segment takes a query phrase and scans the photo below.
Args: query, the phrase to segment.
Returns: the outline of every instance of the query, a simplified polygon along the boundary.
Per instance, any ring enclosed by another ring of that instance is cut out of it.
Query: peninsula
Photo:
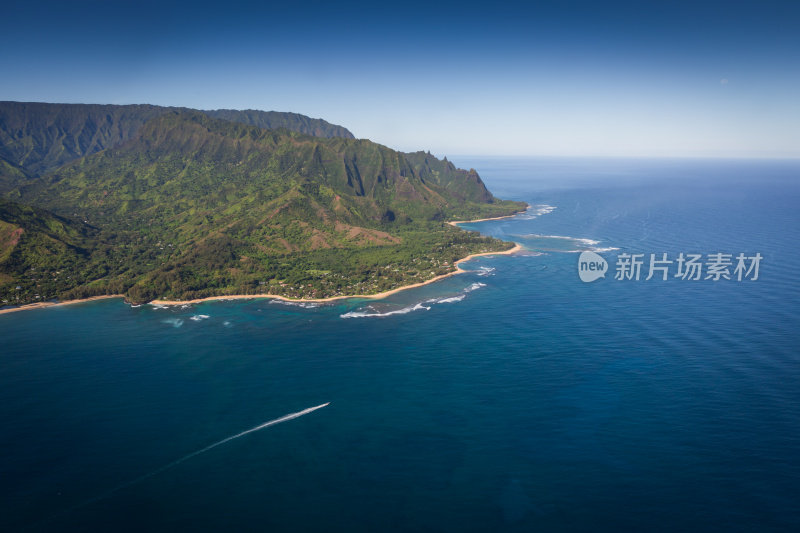
[[[321,300],[357,296],[378,296],[457,272],[456,262],[471,255],[511,251],[515,245],[449,225],[450,221],[504,217],[526,209],[525,203],[497,199],[489,192],[475,170],[463,170],[426,152],[402,153],[364,139],[356,139],[346,128],[293,113],[224,110],[210,111],[158,107],[0,102],[0,308],[56,300],[64,301],[119,294],[134,304],[155,301],[193,301],[211,297],[260,296]]]

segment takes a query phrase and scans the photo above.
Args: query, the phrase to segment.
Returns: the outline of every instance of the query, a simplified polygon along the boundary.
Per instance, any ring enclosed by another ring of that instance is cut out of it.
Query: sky
[[[486,2],[473,6],[466,2],[408,2],[380,5],[376,2],[218,2],[3,1],[1,24],[4,44],[0,49],[0,100],[120,104],[141,103],[209,109],[223,108],[292,111],[345,126],[358,136],[404,151],[429,150],[438,155],[701,157],[800,157],[800,1],[633,1]]]

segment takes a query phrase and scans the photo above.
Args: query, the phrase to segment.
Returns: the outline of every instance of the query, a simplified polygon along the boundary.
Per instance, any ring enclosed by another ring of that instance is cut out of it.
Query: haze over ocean
[[[469,229],[519,242],[531,250],[518,255],[476,259],[462,266],[473,271],[378,301],[351,300],[329,305],[293,305],[267,300],[212,302],[186,307],[129,307],[119,299],[0,315],[0,529],[153,531],[196,530],[568,531],[673,530],[788,531],[800,528],[800,352],[799,236],[800,164],[790,161],[504,158],[455,158],[458,166],[476,168],[497,197],[528,201],[534,208],[516,218],[465,225]],[[579,281],[576,250],[598,250],[612,268],[622,253],[762,254],[758,280],[615,280],[612,273],[590,285]],[[198,450],[263,423],[329,401],[325,409],[234,439],[113,493],[108,492]]]

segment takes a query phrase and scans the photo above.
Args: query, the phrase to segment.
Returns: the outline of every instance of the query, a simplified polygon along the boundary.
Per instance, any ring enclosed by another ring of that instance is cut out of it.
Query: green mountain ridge
[[[158,298],[185,299],[227,294],[280,294],[291,297],[324,297],[376,293],[452,271],[454,261],[471,253],[508,249],[512,245],[446,225],[445,220],[507,215],[525,208],[525,204],[494,199],[475,171],[463,171],[426,153],[404,154],[369,141],[339,137],[316,137],[284,129],[266,129],[238,122],[214,119],[202,112],[173,109],[152,118],[122,143],[72,161],[50,173],[25,180],[7,195],[6,205],[31,204],[68,224],[85,237],[80,246],[82,262],[75,259],[73,277],[43,284],[39,256],[46,253],[22,240],[6,250],[0,269],[7,282],[0,281],[0,297],[5,305],[40,298],[69,298],[121,293],[137,303]],[[33,235],[33,226],[15,225]]]
[[[201,112],[213,118],[255,126],[264,129],[285,129],[317,137],[337,137],[353,139],[353,134],[344,127],[332,124],[320,119],[315,119],[297,113],[268,111],[220,109],[218,110],[202,110]]]
[[[169,112],[180,111],[194,111],[187,108],[175,108],[146,105],[60,104],[0,101],[0,160],[13,167],[8,169],[0,164],[0,192],[7,191],[21,183],[20,177],[12,175],[15,169],[31,177],[46,174],[71,161],[121,144],[134,137],[142,126],[149,120]],[[322,137],[340,136],[346,138],[354,138],[346,128],[294,113],[224,110],[202,111],[209,116],[270,129],[282,128]]]

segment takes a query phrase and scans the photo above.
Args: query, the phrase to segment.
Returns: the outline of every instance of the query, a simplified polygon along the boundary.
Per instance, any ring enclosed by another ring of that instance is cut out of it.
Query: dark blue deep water
[[[205,303],[187,308],[132,307],[115,300],[0,315],[0,531],[799,531],[800,520],[800,162],[628,160],[482,159],[457,158],[458,165],[477,168],[497,197],[525,200],[535,207],[517,218],[466,225],[470,229],[520,242],[531,251],[519,255],[477,259],[463,265],[472,272],[375,302],[353,300],[312,309],[261,300]],[[673,259],[680,253],[762,255],[758,280],[697,280],[667,279],[614,280],[613,268],[620,253],[665,253]],[[305,416],[243,436],[131,484],[135,480],[208,445],[262,423],[325,402],[331,405]],[[580,282],[575,250],[598,250],[613,270],[602,280]]]

